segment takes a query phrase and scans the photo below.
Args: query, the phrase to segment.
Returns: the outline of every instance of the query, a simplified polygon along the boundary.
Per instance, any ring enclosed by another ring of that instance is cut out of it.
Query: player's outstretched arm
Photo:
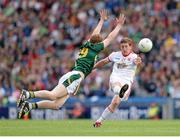
[[[110,62],[109,58],[107,57],[99,61],[94,65],[94,69],[102,67]]]
[[[116,26],[113,30],[107,37],[103,42],[104,43],[104,47],[107,47],[115,38],[118,34],[123,25],[125,21],[125,15],[123,14],[119,14],[121,15],[117,18],[116,19],[116,23],[117,25]]]
[[[97,34],[99,34],[102,28],[104,21],[108,19],[108,11],[104,9],[99,12],[100,16],[100,20],[98,24],[91,35],[91,36]]]

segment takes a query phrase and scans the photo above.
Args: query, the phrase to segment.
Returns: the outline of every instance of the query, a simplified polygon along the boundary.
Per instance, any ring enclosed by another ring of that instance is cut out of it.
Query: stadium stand
[[[106,1],[82,0],[77,1],[69,0],[49,0],[45,1],[35,0],[20,0],[16,1],[12,0],[2,0],[0,3],[0,106],[7,106],[8,104],[15,103],[22,88],[31,90],[44,89],[51,89],[57,84],[60,77],[62,75],[71,69],[74,61],[78,54],[78,48],[88,37],[97,23],[99,18],[97,12],[101,9],[105,8],[109,10],[111,16],[109,20],[105,22],[102,33],[104,38],[114,26],[113,18],[122,12],[127,16],[125,26],[117,38],[109,48],[99,55],[101,59],[113,51],[118,50],[118,43],[124,35],[133,38],[136,44],[142,37],[149,37],[153,42],[154,46],[152,51],[147,54],[140,53],[144,63],[142,70],[138,70],[135,82],[133,86],[131,96],[140,97],[146,97],[150,96],[157,97],[180,97],[180,22],[180,0],[154,0],[150,1],[140,0],[104,0]],[[110,92],[108,83],[111,70],[111,64],[99,70],[94,71],[83,83],[77,97],[81,99],[97,96],[99,97],[112,96],[112,92]]]

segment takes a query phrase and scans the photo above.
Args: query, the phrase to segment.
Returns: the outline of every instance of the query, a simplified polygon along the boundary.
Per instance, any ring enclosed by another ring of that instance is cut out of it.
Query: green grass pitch
[[[92,125],[94,121],[92,120],[54,120],[50,121],[46,120],[29,120],[25,121],[21,120],[0,120],[0,136],[5,136],[5,135],[9,136],[13,135],[20,136],[45,136],[43,135],[50,136],[122,136],[152,136],[150,135],[157,136],[176,136],[180,135],[180,120],[157,120],[153,121],[149,120],[128,120],[106,121],[101,128],[94,128]]]

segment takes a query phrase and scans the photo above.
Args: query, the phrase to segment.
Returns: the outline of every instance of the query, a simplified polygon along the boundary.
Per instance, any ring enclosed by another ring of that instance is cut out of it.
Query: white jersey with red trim
[[[137,54],[133,53],[133,52],[131,53],[127,56],[123,56],[122,52],[120,51],[116,52],[112,52],[108,57],[110,61],[114,63],[113,66],[113,70],[111,74],[111,78],[113,77],[117,77],[121,79],[127,80],[131,82],[133,82],[133,81],[135,74],[137,66],[134,62],[134,61],[137,57]]]

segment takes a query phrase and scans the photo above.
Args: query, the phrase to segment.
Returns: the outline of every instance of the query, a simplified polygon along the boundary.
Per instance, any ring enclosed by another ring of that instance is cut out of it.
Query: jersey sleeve
[[[112,62],[114,62],[115,52],[112,52],[108,57],[108,59]]]

